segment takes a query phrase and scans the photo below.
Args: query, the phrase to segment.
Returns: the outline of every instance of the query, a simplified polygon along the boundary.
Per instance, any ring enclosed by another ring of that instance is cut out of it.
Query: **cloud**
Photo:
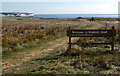
[[[2,0],[2,2],[99,2],[97,3],[102,2],[104,3],[109,2],[107,3],[111,2],[120,1],[118,0],[28,0],[30,1],[26,0]]]
[[[35,13],[46,14],[112,14],[116,13],[114,14],[118,13],[117,11],[118,9],[117,4],[119,3],[98,3],[92,2],[94,3],[79,2],[2,2],[4,3],[3,8],[4,8],[3,11],[26,11]]]

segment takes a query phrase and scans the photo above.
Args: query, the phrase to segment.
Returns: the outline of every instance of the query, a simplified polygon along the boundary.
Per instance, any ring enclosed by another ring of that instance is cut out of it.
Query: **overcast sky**
[[[2,0],[2,11],[5,12],[30,12],[38,14],[117,14],[118,12],[118,4],[119,0],[31,0],[27,1],[23,0]]]

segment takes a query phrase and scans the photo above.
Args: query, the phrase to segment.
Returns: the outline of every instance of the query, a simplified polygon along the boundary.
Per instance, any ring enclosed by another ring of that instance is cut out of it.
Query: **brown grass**
[[[61,34],[65,32],[68,28],[68,26],[70,26],[74,28],[74,27],[78,27],[81,26],[81,22],[79,21],[73,21],[75,20],[70,21],[67,19],[48,19],[40,18],[24,17],[3,17],[2,20],[3,24],[2,31],[3,31],[2,35],[3,39],[2,37],[3,46],[2,44],[3,48],[3,53],[9,50],[11,50],[15,48],[16,46],[21,45],[23,44],[32,42],[38,40],[45,39],[50,36],[56,36],[57,34]]]

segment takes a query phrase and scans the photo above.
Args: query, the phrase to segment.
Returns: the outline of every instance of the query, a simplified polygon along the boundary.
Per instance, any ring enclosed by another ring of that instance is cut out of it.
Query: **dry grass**
[[[64,48],[65,45],[61,45],[61,47],[57,48],[55,48],[52,52],[44,53],[48,55],[41,57],[39,57],[37,58],[24,63],[23,65],[16,67],[10,71],[6,73],[11,74],[35,74],[33,75],[42,74],[114,74],[114,72],[107,73],[103,73],[106,71],[110,71],[116,67],[118,67],[120,66],[120,62],[119,55],[120,53],[111,52],[107,50],[102,50],[102,49],[98,51],[97,49],[90,48],[85,50],[81,49],[78,49],[81,47],[77,46],[79,47],[73,47],[71,51],[71,54],[66,54],[65,51],[66,47]],[[119,70],[116,70],[117,74],[119,74]]]
[[[51,36],[55,36],[59,34],[65,33],[68,28],[68,26],[69,26],[73,27],[71,28],[78,27],[82,26],[83,23],[81,21],[77,21],[77,22],[73,20],[67,19],[47,19],[41,18],[25,17],[3,17],[2,20],[3,21],[2,26],[3,24],[2,29],[3,33],[2,34],[2,38],[3,46],[2,44],[3,49],[3,53],[5,53],[16,48],[17,47],[18,49],[19,45],[21,48],[23,44],[24,46],[24,44],[33,42],[37,40],[37,41],[46,39],[50,37]]]

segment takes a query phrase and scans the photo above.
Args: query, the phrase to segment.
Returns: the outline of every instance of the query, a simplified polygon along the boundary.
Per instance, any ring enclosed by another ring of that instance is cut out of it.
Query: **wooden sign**
[[[114,50],[114,37],[116,33],[114,27],[113,25],[112,29],[106,30],[96,30],[98,29],[94,30],[89,29],[91,30],[71,30],[69,26],[69,30],[67,30],[67,36],[69,36],[69,48],[71,51],[71,45],[75,44],[84,45],[111,45],[111,50]],[[71,37],[108,37],[112,39],[112,42],[106,43],[71,43]]]
[[[112,30],[70,30],[71,37],[111,37],[112,36],[111,32],[112,34]],[[68,35],[69,37],[69,32]]]

